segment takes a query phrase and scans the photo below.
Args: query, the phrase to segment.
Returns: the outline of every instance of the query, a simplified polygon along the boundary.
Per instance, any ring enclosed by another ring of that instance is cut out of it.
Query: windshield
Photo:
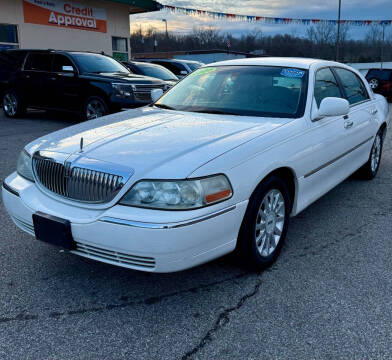
[[[128,69],[115,60],[107,56],[102,55],[98,54],[86,53],[74,53],[72,55],[75,60],[80,68],[81,72],[98,73],[114,73],[118,72],[125,73],[129,73]]]
[[[192,73],[161,97],[154,105],[156,106],[175,110],[253,116],[283,117],[294,118],[303,116],[306,98],[308,71],[300,69],[268,66],[222,66],[218,67],[204,67]]]
[[[201,64],[197,63],[186,62],[190,69],[193,71],[200,68],[201,66]]]
[[[164,80],[173,80],[178,81],[178,79],[172,72],[165,68],[159,66],[145,65],[139,65],[138,63],[137,67],[141,70],[144,75]]]

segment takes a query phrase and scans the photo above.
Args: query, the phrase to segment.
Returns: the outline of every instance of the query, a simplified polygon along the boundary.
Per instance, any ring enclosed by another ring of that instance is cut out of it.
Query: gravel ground
[[[389,133],[379,174],[375,180],[368,182],[353,178],[347,180],[292,220],[286,244],[276,265],[261,274],[248,273],[225,258],[187,271],[171,274],[149,274],[119,268],[81,258],[36,241],[30,236],[17,229],[0,205],[0,359],[294,359],[390,359],[392,355],[391,339],[392,325],[392,220],[392,148]],[[14,170],[18,154],[25,144],[39,136],[75,123],[66,116],[51,116],[36,112],[27,119],[11,120],[0,117],[0,181]]]

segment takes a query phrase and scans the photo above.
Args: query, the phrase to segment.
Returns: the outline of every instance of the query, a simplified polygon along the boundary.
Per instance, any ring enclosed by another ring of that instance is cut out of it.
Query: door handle
[[[353,121],[349,120],[344,122],[344,127],[347,129],[351,128],[353,125],[354,124]]]
[[[30,75],[28,75],[24,76],[28,79],[30,78]]]
[[[50,80],[54,81],[58,79],[56,77],[52,77],[51,76]]]
[[[372,109],[371,111],[371,115],[376,115],[378,111],[377,109]]]

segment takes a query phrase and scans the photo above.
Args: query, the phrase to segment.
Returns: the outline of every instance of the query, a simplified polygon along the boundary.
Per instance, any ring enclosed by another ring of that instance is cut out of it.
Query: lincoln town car
[[[388,105],[383,96],[374,93],[365,79],[358,71],[340,63],[311,59],[267,57],[226,61],[203,66],[186,77],[164,94],[159,88],[152,91],[154,102],[150,105],[78,124],[44,136],[26,145],[20,154],[16,171],[4,180],[2,192],[5,207],[16,225],[40,241],[66,249],[74,254],[99,261],[132,269],[153,272],[172,272],[189,268],[230,253],[243,264],[258,271],[272,265],[281,251],[288,230],[289,218],[299,213],[353,173],[370,180],[376,176],[380,165],[384,139],[389,126]],[[355,192],[353,198],[362,196]]]

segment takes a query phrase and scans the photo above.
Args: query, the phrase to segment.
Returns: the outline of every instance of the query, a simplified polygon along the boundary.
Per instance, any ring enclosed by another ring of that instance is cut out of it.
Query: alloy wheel
[[[374,174],[377,170],[379,165],[381,154],[382,143],[380,134],[377,134],[371,152],[371,169]]]
[[[7,115],[12,117],[16,115],[17,111],[17,108],[18,104],[17,99],[15,95],[11,93],[8,93],[4,96],[3,101],[3,108]]]
[[[255,234],[256,246],[261,256],[266,257],[270,256],[276,249],[281,238],[285,222],[285,201],[281,192],[277,189],[273,189],[266,194],[261,203],[257,216],[255,227]]]
[[[103,116],[106,115],[106,110],[104,104],[99,100],[95,99],[88,102],[86,109],[86,116],[87,120],[90,120],[98,118]]]
[[[369,84],[372,89],[376,89],[378,87],[379,83],[377,79],[371,79],[369,82]]]

